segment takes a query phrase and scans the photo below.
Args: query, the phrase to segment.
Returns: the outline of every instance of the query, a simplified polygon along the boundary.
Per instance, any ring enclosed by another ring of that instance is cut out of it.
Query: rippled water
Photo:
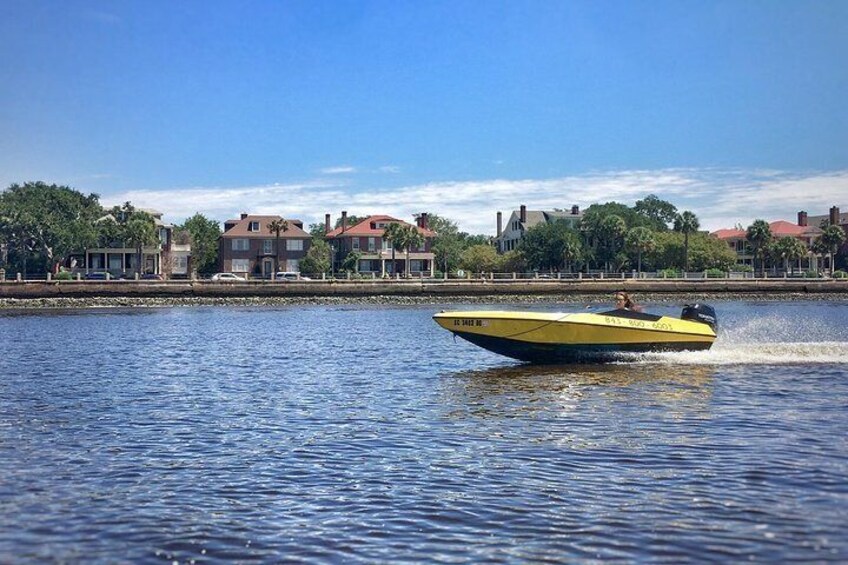
[[[610,366],[527,367],[454,339],[431,321],[434,307],[177,308],[150,310],[3,314],[0,324],[0,562],[268,562],[291,561],[431,562],[621,560],[683,561],[690,560],[845,561],[848,557],[848,309],[847,302],[716,303],[723,331],[712,352],[641,355]],[[677,306],[658,305],[652,311],[677,314]]]

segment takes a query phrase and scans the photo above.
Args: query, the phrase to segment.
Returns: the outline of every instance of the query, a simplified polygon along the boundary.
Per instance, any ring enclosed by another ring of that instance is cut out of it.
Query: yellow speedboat
[[[654,315],[622,309],[601,313],[556,313],[501,311],[462,311],[437,313],[432,317],[439,325],[474,344],[501,355],[529,362],[546,363],[611,360],[623,353],[664,351],[703,350],[709,349],[716,338],[717,323],[714,308],[704,304],[686,305],[680,318]]]

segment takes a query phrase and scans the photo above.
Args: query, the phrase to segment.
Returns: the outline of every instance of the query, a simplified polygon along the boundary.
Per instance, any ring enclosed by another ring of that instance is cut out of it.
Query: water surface
[[[711,352],[642,355],[616,365],[529,367],[456,340],[429,319],[440,307],[383,307],[187,308],[9,313],[0,316],[0,562],[103,562],[456,561],[693,560],[845,561],[848,557],[848,368],[847,302],[739,303],[716,303],[722,334]],[[678,314],[678,305],[654,305],[652,312]],[[534,305],[537,309],[567,310],[583,305]]]

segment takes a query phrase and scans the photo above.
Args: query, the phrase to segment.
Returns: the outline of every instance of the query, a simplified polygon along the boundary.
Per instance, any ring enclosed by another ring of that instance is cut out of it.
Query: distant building
[[[136,268],[137,255],[135,247],[117,246],[87,248],[83,252],[73,254],[69,257],[67,266],[74,273],[86,274],[93,273],[108,273],[115,277],[134,273],[138,270],[141,274],[155,274],[167,277],[184,277],[188,275],[190,266],[191,247],[187,244],[176,244],[173,239],[173,225],[162,221],[162,212],[150,209],[137,209],[153,217],[158,238],[158,242],[154,245],[143,247],[141,269]],[[116,220],[110,213],[98,221]]]
[[[338,271],[350,252],[356,251],[361,254],[358,264],[358,272],[381,277],[394,274],[396,268],[398,273],[406,273],[406,251],[395,251],[395,261],[392,260],[392,243],[384,238],[384,232],[389,225],[396,223],[411,226],[409,223],[387,215],[373,215],[351,226],[347,226],[347,212],[343,211],[341,224],[338,228],[330,230],[330,214],[325,215],[326,238],[333,251],[333,270]],[[435,268],[432,246],[436,234],[428,227],[428,215],[422,212],[417,221],[417,229],[424,237],[424,242],[420,247],[410,250],[409,257],[410,266],[409,272],[415,275],[426,274],[433,277]]]
[[[269,230],[269,225],[276,220],[282,220],[282,216],[272,215],[250,215],[242,212],[239,219],[227,220],[224,224],[224,231],[219,240],[219,267],[222,272],[231,272],[259,278],[272,278],[276,267],[281,271],[298,272],[300,260],[305,257],[311,244],[311,236],[303,230],[303,222],[295,219],[287,219],[287,230],[281,231],[278,243],[275,233]],[[274,262],[278,257],[279,265]]]
[[[497,211],[497,234],[495,240],[495,245],[499,253],[504,253],[516,249],[528,229],[543,223],[552,223],[558,221],[564,221],[573,229],[577,230],[583,215],[578,206],[574,206],[569,210],[543,210],[539,211],[529,210],[522,204],[519,209],[512,212],[505,227],[502,223],[502,213]]]
[[[840,208],[833,205],[830,209],[829,214],[823,215],[809,216],[808,221],[811,226],[815,226],[823,228],[829,225],[839,225],[848,235],[848,212],[844,212],[840,213]],[[844,257],[848,257],[848,237],[838,251],[837,255]],[[824,259],[828,261],[829,257]]]
[[[794,237],[800,240],[809,250],[815,240],[823,231],[819,228],[809,224],[806,212],[798,212],[797,223],[780,220],[769,223],[769,227],[773,237],[777,239],[785,237]],[[737,264],[742,265],[754,266],[754,257],[753,252],[746,238],[747,230],[734,228],[716,230],[710,234],[714,237],[727,243],[737,256]],[[818,268],[816,255],[809,251],[807,258],[802,258],[796,266],[800,269],[814,269]]]

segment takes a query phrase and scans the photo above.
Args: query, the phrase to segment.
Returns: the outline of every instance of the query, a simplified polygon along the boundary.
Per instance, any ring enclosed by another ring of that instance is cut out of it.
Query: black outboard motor
[[[707,324],[711,327],[716,334],[718,333],[718,324],[716,314],[714,308],[708,305],[695,303],[697,304],[685,305],[681,315],[681,319],[694,321]]]

